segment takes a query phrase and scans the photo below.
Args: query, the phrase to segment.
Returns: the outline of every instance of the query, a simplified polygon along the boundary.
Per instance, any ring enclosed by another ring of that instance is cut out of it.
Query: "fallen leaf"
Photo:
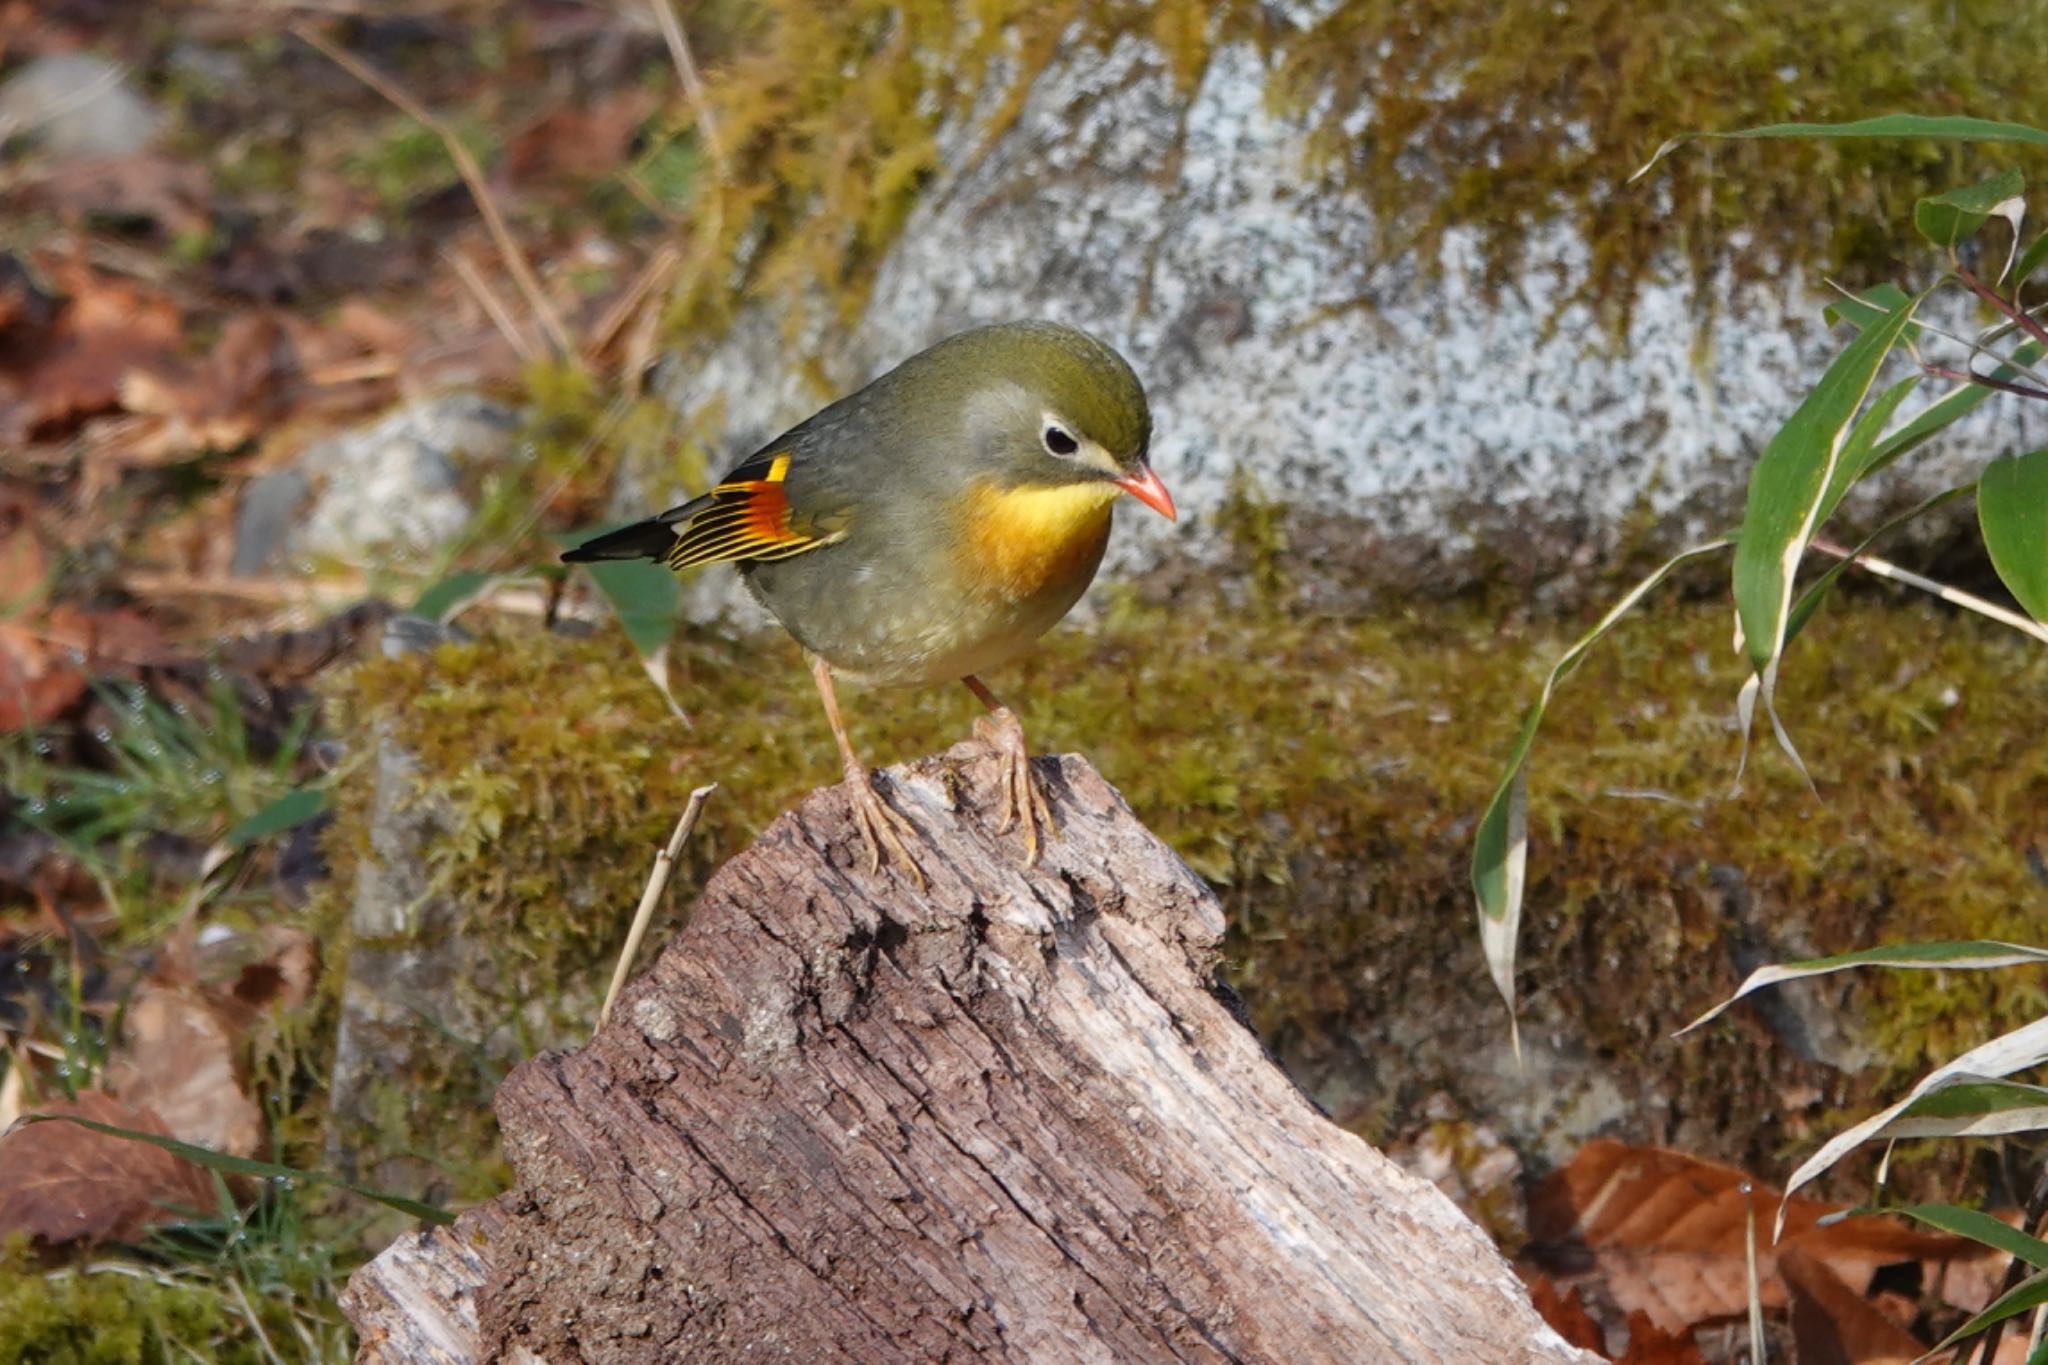
[[[1570,1345],[1606,1356],[1605,1334],[1597,1322],[1586,1310],[1579,1287],[1574,1286],[1566,1293],[1561,1294],[1556,1284],[1549,1276],[1538,1273],[1531,1277],[1527,1285],[1532,1303],[1541,1317]]]
[[[632,87],[589,104],[560,105],[534,121],[508,143],[501,165],[504,175],[515,184],[555,177],[586,181],[609,175],[624,162],[635,135],[661,101],[652,91]]]
[[[0,334],[0,376],[11,395],[0,415],[0,430],[16,438],[57,435],[79,419],[116,409],[123,379],[137,366],[167,361],[178,343],[181,325],[171,300],[139,283],[94,271],[82,262],[70,259],[55,266],[50,273],[65,295],[65,306],[50,326],[16,325]]]
[[[1903,1365],[1920,1357],[1926,1346],[1884,1315],[1817,1256],[1799,1246],[1782,1248],[1776,1262],[1789,1294],[1790,1320],[1800,1365]]]
[[[47,555],[38,523],[36,502],[32,496],[18,488],[0,487],[0,616],[13,616],[33,606],[46,588]]]
[[[1745,1314],[1748,1302],[1746,1247],[1751,1212],[1757,1226],[1759,1293],[1764,1307],[1778,1310],[1787,1304],[1787,1290],[1776,1261],[1788,1248],[1798,1247],[1860,1295],[1878,1266],[1913,1261],[1946,1262],[1988,1255],[1988,1250],[1958,1237],[1922,1230],[1889,1218],[1855,1218],[1822,1227],[1819,1220],[1842,1207],[1799,1197],[1788,1202],[1785,1237],[1773,1248],[1770,1235],[1780,1193],[1736,1169],[1667,1149],[1632,1146],[1605,1138],[1589,1143],[1540,1186],[1530,1201],[1531,1254],[1538,1261],[1569,1246],[1591,1251],[1594,1275],[1623,1312],[1644,1312],[1662,1330],[1673,1333]]]
[[[198,1166],[150,1144],[111,1136],[60,1121],[18,1124],[0,1136],[0,1238],[18,1231],[48,1245],[133,1240],[145,1227],[192,1213],[212,1212],[217,1202],[212,1178]],[[76,1102],[45,1107],[38,1113],[77,1116],[133,1130],[169,1136],[159,1117],[96,1090],[81,1092]]]
[[[289,390],[298,378],[298,362],[285,327],[268,311],[233,316],[203,363],[193,367],[166,360],[128,370],[119,388],[120,404],[129,412],[157,420],[134,430],[115,449],[115,457],[126,462],[158,462],[210,451],[232,450],[250,440],[284,409]]]
[[[21,624],[0,619],[0,733],[10,733],[47,724],[78,700],[87,687],[84,673],[64,657],[64,653]]]
[[[1688,1333],[1670,1333],[1657,1326],[1645,1312],[1630,1312],[1627,1323],[1628,1346],[1616,1365],[1706,1365],[1704,1354]]]
[[[237,1156],[252,1155],[262,1137],[262,1113],[243,1091],[235,1070],[236,1042],[223,1018],[195,991],[152,984],[144,984],[126,1009],[122,1045],[106,1067],[106,1085],[118,1099],[139,1109],[151,1110],[177,1139]]]

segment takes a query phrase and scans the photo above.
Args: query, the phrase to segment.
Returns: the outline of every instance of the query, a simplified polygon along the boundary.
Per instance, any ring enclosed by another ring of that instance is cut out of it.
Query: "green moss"
[[[1044,5],[982,0],[965,15],[945,0],[774,0],[732,39],[738,51],[712,74],[712,101],[727,154],[726,174],[706,180],[697,229],[707,240],[678,296],[678,322],[716,325],[734,306],[734,286],[792,305],[821,285],[842,319],[856,316],[879,260],[938,164],[937,129],[985,108],[990,139],[1016,117],[1033,80],[1059,50],[1142,34],[1187,101],[1221,43],[1251,43],[1267,63],[1272,104],[1310,127],[1308,180],[1368,205],[1389,246],[1435,265],[1450,230],[1476,232],[1488,278],[1497,285],[1519,271],[1531,230],[1561,220],[1590,243],[1590,268],[1573,288],[1619,326],[1637,285],[1676,258],[1701,279],[1724,266],[1747,278],[1772,278],[1798,263],[1863,283],[1920,254],[1909,227],[1912,199],[2011,159],[2000,149],[1943,150],[1926,143],[1723,144],[1686,151],[1643,187],[1622,183],[1668,136],[1787,120],[1833,121],[1904,109],[2048,123],[2048,88],[2035,79],[2035,55],[2048,45],[2048,17],[2035,7],[1922,0],[1882,7],[1828,0],[1765,15],[1737,0],[1644,5],[1472,0],[1342,0],[1305,27],[1275,20],[1249,0]]]
[[[0,1361],[60,1365],[154,1365],[158,1362],[197,1359],[229,1365],[258,1365],[276,1358],[230,1291],[220,1284],[142,1264],[110,1264],[45,1271],[35,1266],[18,1237],[0,1251]],[[247,1310],[258,1315],[270,1340],[295,1348],[300,1341],[286,1305],[256,1301]]]
[[[1787,668],[1783,704],[1822,786],[1818,800],[1771,754],[1756,755],[1745,795],[1730,796],[1736,746],[1728,721],[1739,675],[1721,605],[1664,606],[1592,657],[1553,711],[1534,768],[1526,981],[1544,1016],[1623,1068],[1675,1070],[1689,1092],[1734,1104],[1785,1085],[1795,1065],[1783,1045],[1668,1044],[1669,1031],[1734,985],[1733,943],[1783,928],[1820,952],[1915,937],[2036,937],[2040,898],[2022,843],[2048,799],[2048,751],[2009,744],[2034,725],[2048,661],[2014,634],[1934,608],[1867,599],[1839,602],[1801,639]],[[1094,629],[1067,628],[991,684],[1020,712],[1038,749],[1084,751],[1163,837],[1220,889],[1231,914],[1230,964],[1264,1038],[1308,1070],[1378,1028],[1391,971],[1409,1005],[1438,997],[1465,1020],[1493,1007],[1478,959],[1466,875],[1470,831],[1514,722],[1573,627],[1502,626],[1468,607],[1355,622],[1300,619],[1272,607],[1161,610],[1119,597]],[[794,648],[783,639],[684,638],[670,672],[694,728],[673,721],[619,640],[516,635],[356,669],[341,700],[355,730],[383,723],[422,761],[422,791],[456,813],[432,858],[475,932],[498,944],[514,999],[600,991],[656,847],[692,786],[722,784],[677,881],[677,900],[810,787],[836,779],[831,738]],[[2037,973],[1872,977],[1851,984],[1852,1012],[1884,1051],[1889,1070],[1829,1082],[1828,1103],[1854,1103],[2044,1005]],[[845,695],[855,746],[877,766],[941,747],[968,733],[976,708],[962,688]],[[1724,1152],[1758,1160],[1787,1134],[1768,1110],[1739,1118]],[[1368,1132],[1411,1117],[1413,1097],[1388,1092],[1347,1118]],[[1745,920],[1726,911],[1730,875],[1756,908]]]

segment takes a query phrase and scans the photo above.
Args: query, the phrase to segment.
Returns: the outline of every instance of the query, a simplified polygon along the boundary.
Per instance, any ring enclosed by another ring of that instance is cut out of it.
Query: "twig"
[[[488,190],[484,173],[472,154],[447,125],[390,80],[333,43],[313,27],[302,22],[291,25],[290,31],[440,138],[476,204],[499,251],[557,354],[565,357],[575,353],[568,332]]]
[[[2039,400],[2048,400],[2048,390],[2041,389],[2004,380],[1970,371],[1957,370],[1951,367],[1922,361],[1921,370],[1929,376],[1989,388],[2021,397]]]
[[[640,309],[651,293],[663,286],[681,263],[682,254],[674,244],[668,242],[655,252],[625,291],[606,311],[591,331],[584,344],[584,359],[593,365],[621,329]]]
[[[704,144],[721,181],[727,180],[727,168],[722,145],[704,87],[686,37],[673,11],[671,0],[648,0],[667,46],[702,136]]]
[[[1822,537],[1814,537],[1810,542],[1813,548],[1840,559],[1853,559],[1856,565],[1874,574],[1924,591],[1952,604],[2007,625],[2048,644],[2048,627],[1982,598],[1912,572],[1870,554],[1858,554]]]
[[[1958,262],[1954,267],[1956,276],[1972,291],[2006,317],[2011,322],[2044,346],[2048,346],[2048,327],[2032,317],[2029,311],[2019,309],[2009,302],[1993,288],[1983,283],[1973,272]]]
[[[530,364],[539,358],[532,344],[502,301],[467,256],[452,249],[441,253],[463,283],[477,299],[480,305],[523,363]]]
[[[667,844],[659,853],[634,916],[600,1011],[599,1028],[607,1020],[640,947],[654,910],[666,886],[676,861],[697,823],[706,800],[718,787],[713,783],[694,789]]]

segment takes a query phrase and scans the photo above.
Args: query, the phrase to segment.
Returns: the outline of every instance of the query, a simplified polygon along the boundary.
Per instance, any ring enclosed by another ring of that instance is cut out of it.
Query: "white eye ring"
[[[1071,457],[1079,451],[1081,442],[1060,422],[1048,420],[1042,431],[1041,440],[1047,452],[1061,458]]]

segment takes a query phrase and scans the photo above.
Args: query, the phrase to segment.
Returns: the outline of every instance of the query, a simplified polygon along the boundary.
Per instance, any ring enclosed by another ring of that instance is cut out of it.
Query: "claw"
[[[869,872],[878,874],[884,858],[884,849],[910,876],[921,891],[928,889],[928,883],[921,867],[905,843],[905,837],[919,841],[922,837],[914,824],[888,804],[875,787],[872,776],[863,768],[849,768],[846,776],[852,792],[854,814],[870,852]]]
[[[1057,823],[1032,768],[1022,724],[1007,707],[998,707],[976,722],[976,733],[997,748],[1003,760],[1002,789],[1002,821],[998,832],[1006,833],[1021,823],[1024,829],[1026,866],[1036,866],[1041,848],[1039,829],[1041,822],[1050,836],[1057,837]]]

